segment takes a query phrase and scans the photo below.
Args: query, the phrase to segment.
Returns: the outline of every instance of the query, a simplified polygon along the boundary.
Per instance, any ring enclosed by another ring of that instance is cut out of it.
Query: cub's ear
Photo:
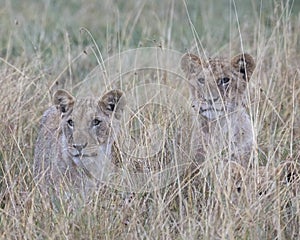
[[[199,57],[193,54],[187,53],[181,59],[181,68],[186,75],[187,76],[188,76],[196,71],[194,70],[201,65],[201,61]]]
[[[255,68],[255,62],[252,56],[246,53],[235,56],[231,61],[231,64],[234,69],[243,74],[243,78],[247,81],[249,81],[252,74]]]
[[[73,107],[75,100],[75,99],[71,94],[64,90],[58,90],[54,93],[53,97],[53,101],[54,103],[61,112],[61,113],[65,113],[69,111]]]
[[[123,92],[117,89],[116,90],[112,90],[106,93],[99,101],[99,106],[104,113],[109,116],[112,116],[114,113],[115,118],[120,119],[122,115],[124,108],[126,104],[126,100]]]

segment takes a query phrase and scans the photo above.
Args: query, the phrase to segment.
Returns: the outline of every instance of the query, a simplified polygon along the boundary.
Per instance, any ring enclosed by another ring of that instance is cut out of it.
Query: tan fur
[[[86,190],[93,186],[109,174],[109,169],[111,161],[111,150],[114,140],[119,132],[120,124],[120,120],[125,104],[125,100],[121,91],[117,90],[113,90],[107,93],[99,100],[90,98],[80,99],[76,99],[66,91],[62,90],[58,90],[54,95],[53,100],[54,105],[45,111],[41,120],[41,124],[35,148],[34,161],[34,174],[38,183],[43,183],[47,187],[54,187],[56,191],[63,184],[69,186]]]
[[[185,74],[189,82],[192,105],[196,125],[193,138],[193,146],[195,149],[195,155],[198,162],[208,158],[212,158],[216,155],[222,155],[226,159],[234,160],[247,167],[249,163],[249,155],[251,151],[253,143],[253,137],[251,121],[244,105],[244,96],[247,85],[255,67],[255,63],[252,57],[248,54],[241,54],[235,57],[230,61],[223,59],[209,59],[205,61],[192,54],[185,54],[181,61],[181,67]]]

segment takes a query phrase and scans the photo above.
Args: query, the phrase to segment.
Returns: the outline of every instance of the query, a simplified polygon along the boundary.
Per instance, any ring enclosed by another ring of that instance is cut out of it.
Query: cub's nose
[[[81,153],[83,149],[87,146],[87,143],[83,144],[73,144],[73,147],[80,153]]]

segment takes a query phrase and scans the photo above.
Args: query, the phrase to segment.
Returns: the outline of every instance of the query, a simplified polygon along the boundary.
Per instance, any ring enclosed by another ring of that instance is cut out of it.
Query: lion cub
[[[250,154],[253,144],[253,131],[250,117],[246,110],[244,102],[246,87],[255,67],[254,59],[248,54],[241,54],[235,57],[230,61],[223,59],[209,59],[206,61],[193,54],[186,54],[182,57],[181,64],[181,68],[189,81],[191,98],[196,127],[192,137],[192,145],[195,150],[196,159],[202,161],[207,157],[222,156],[222,159],[233,160],[245,166],[249,165]]]
[[[34,153],[34,174],[38,183],[42,183],[45,189],[53,188],[56,190],[62,185],[71,187],[76,189],[81,188],[85,191],[96,185],[97,181],[109,177],[110,172],[111,154],[112,145],[118,135],[120,127],[120,122],[124,107],[126,103],[123,94],[120,90],[113,90],[107,93],[100,99],[87,98],[83,99],[76,99],[65,90],[58,90],[53,97],[53,101],[54,105],[45,111],[42,118]]]

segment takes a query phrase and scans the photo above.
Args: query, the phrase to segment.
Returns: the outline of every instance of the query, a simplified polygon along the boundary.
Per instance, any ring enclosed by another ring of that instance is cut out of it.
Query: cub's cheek
[[[73,131],[66,126],[65,125],[62,129],[62,133],[67,140],[69,142],[71,142],[72,141]]]
[[[98,127],[92,130],[92,137],[93,135],[95,140],[96,139],[99,145],[102,144],[104,144],[107,137],[107,130],[103,127]]]
[[[97,137],[97,141],[99,145],[101,145],[105,143],[106,143],[106,139],[108,138],[102,137]]]

